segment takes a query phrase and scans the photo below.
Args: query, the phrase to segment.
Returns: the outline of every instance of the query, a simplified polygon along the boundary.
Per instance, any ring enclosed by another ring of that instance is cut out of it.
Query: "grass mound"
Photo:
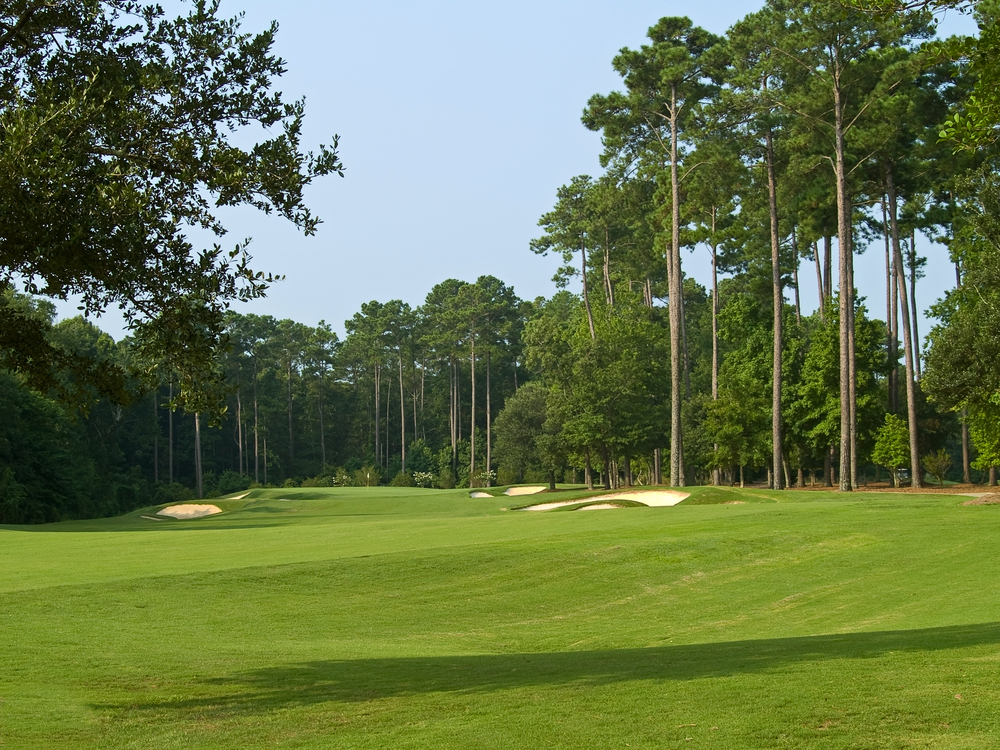
[[[777,503],[775,499],[752,491],[712,487],[694,489],[690,497],[682,501],[682,505],[710,505],[733,504],[762,503]]]

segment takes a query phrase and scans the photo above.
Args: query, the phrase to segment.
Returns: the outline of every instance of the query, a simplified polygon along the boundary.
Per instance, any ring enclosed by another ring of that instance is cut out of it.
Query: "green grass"
[[[149,509],[122,518],[34,527],[0,527],[0,748],[548,748],[984,748],[1000,746],[1000,506],[963,507],[958,497],[698,488],[681,506],[584,512],[506,512],[509,497],[470,499],[466,490],[371,489],[258,490],[242,500],[216,501],[226,512],[204,519],[148,521]]]

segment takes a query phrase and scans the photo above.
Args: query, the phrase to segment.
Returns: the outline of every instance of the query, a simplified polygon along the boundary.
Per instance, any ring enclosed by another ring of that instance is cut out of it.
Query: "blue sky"
[[[597,174],[600,140],[579,122],[587,98],[620,86],[610,61],[621,47],[642,45],[646,29],[664,15],[689,15],[695,23],[719,34],[761,4],[706,0],[695,5],[675,2],[393,2],[335,3],[306,1],[222,0],[223,15],[245,11],[244,29],[258,31],[275,19],[279,24],[277,50],[289,67],[278,87],[289,98],[306,97],[305,143],[315,145],[339,133],[346,178],[328,177],[308,189],[308,204],[324,221],[316,237],[304,237],[282,219],[240,209],[222,213],[229,230],[224,246],[251,236],[256,268],[287,275],[265,298],[236,309],[314,324],[323,318],[339,332],[364,301],[398,298],[417,306],[435,283],[450,277],[472,280],[485,273],[504,279],[523,299],[552,294],[556,259],[534,256],[527,243],[539,234],[537,219],[552,206],[557,188],[579,174]],[[884,273],[879,246],[857,259],[857,282],[874,315],[884,314]],[[955,279],[942,248],[918,241],[918,248],[931,258],[927,278],[918,284],[918,303],[922,308],[941,295]],[[685,271],[706,283],[708,279],[707,253],[699,249],[685,255]],[[815,305],[814,273],[807,267],[801,275],[806,309]],[[115,337],[121,336],[121,323],[112,312],[96,322]],[[970,20],[953,14],[944,27],[948,32],[972,30]],[[69,303],[61,311],[76,314]]]

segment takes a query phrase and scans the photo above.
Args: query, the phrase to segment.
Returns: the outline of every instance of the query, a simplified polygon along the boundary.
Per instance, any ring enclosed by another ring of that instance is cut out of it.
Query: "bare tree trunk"
[[[486,433],[487,443],[486,464],[487,478],[486,483],[487,487],[491,486],[491,480],[488,473],[491,469],[492,465],[491,446],[491,351],[488,347],[486,361],[487,365],[486,394],[486,411],[487,429]]]
[[[323,382],[321,379],[320,391],[318,395],[318,409],[320,436],[321,456],[324,472],[327,464],[326,456],[325,443],[324,415],[322,395],[322,388]]]
[[[850,463],[850,476],[851,486],[856,489],[859,485],[857,455],[857,373],[855,307],[855,290],[853,260],[853,253],[848,266],[849,284],[851,299],[849,311],[850,318],[848,330],[849,361],[850,425],[851,458]]]
[[[883,196],[881,201],[882,207],[885,249],[886,297],[886,335],[887,353],[890,367],[888,389],[889,412],[896,413],[895,391],[895,379],[897,375],[896,359],[894,357],[894,339],[895,333],[894,319],[895,315],[894,298],[894,292],[890,230],[887,209],[887,199]]]
[[[288,419],[289,441],[289,463],[288,472],[291,473],[294,459],[293,413],[292,402],[292,361],[291,352],[289,351],[287,374],[288,398]]]
[[[921,360],[921,354],[922,350],[918,324],[919,313],[915,294],[916,290],[917,256],[915,246],[915,230],[911,227],[910,238],[910,298],[913,323],[913,335],[915,378],[920,381],[922,367]]]
[[[153,424],[154,428],[153,437],[153,449],[154,454],[153,459],[154,479],[154,483],[159,483],[159,465],[158,452],[160,432],[160,427],[158,419],[158,408],[157,404],[158,396],[158,386],[153,390]]]
[[[476,397],[475,360],[475,334],[473,333],[471,340],[471,351],[470,355],[471,369],[471,400],[470,449],[470,474],[469,479],[471,488],[475,486],[475,419]]]
[[[897,274],[900,308],[903,326],[906,388],[907,394],[907,410],[910,446],[911,470],[911,483],[914,488],[923,487],[920,472],[914,374],[914,353],[910,327],[910,320],[902,256],[899,241],[896,198],[891,164],[886,164],[886,183],[888,198],[893,250]]]
[[[824,450],[824,465],[823,469],[824,475],[824,485],[828,487],[833,487],[833,447],[831,446]]]
[[[783,448],[782,443],[782,418],[781,409],[782,383],[783,293],[781,279],[779,226],[778,221],[772,133],[769,127],[765,134],[768,181],[772,278],[773,326],[772,393],[772,426],[773,488],[778,490],[783,489],[782,480]]]
[[[389,463],[389,453],[391,449],[390,426],[391,418],[390,413],[392,389],[391,384],[391,375],[390,377],[386,391],[385,429],[384,453],[385,455],[384,467],[388,470]]]
[[[822,268],[819,254],[818,243],[814,241],[813,246],[813,251],[817,278],[819,301],[819,313],[821,322],[825,322],[825,316],[826,302]]]
[[[682,341],[683,341],[685,397],[690,400],[691,396],[690,367],[690,362],[688,342],[686,334],[686,317],[684,313],[683,293],[680,299],[681,309],[681,321]]]
[[[591,462],[590,452],[588,448],[585,452],[585,481],[588,490],[594,490],[593,472]]]
[[[195,461],[196,483],[198,498],[201,499],[204,497],[203,484],[203,473],[202,466],[201,443],[200,415],[195,412]]]
[[[832,300],[833,287],[832,280],[832,238],[828,235],[824,237],[824,266],[825,272],[824,279],[823,296],[825,305],[828,310]]]
[[[253,388],[254,410],[254,456],[255,462],[254,481],[260,483],[259,462],[259,416],[257,386],[258,374],[258,365],[256,355],[254,355],[254,375]]]
[[[714,243],[711,247],[712,263],[712,367],[711,394],[713,402],[718,400],[719,356],[718,321],[719,306],[718,293],[717,264],[717,247]],[[717,487],[720,483],[720,469],[715,467],[712,471],[712,483]],[[712,231],[714,239],[716,210],[713,206],[712,213]],[[719,446],[714,443],[713,450],[717,453]]]
[[[997,468],[994,466],[990,466],[988,474],[988,485],[992,487],[997,485]]]
[[[243,426],[240,385],[238,381],[236,394],[237,400],[237,432],[239,471],[241,476],[245,474],[244,469],[243,436]]]
[[[678,110],[676,98],[676,86],[672,86],[670,117],[671,139],[671,184],[672,232],[668,263],[669,301],[669,315],[671,350],[671,486],[682,486],[684,479],[683,443],[681,414],[682,406],[682,364],[681,360],[683,303],[682,298],[682,274],[680,264],[680,202],[678,164]]]
[[[587,316],[590,335],[592,340],[596,339],[596,334],[592,311],[589,300],[587,276],[587,262],[585,245],[581,245],[581,260],[582,288],[583,298]],[[515,379],[516,377],[516,366],[515,368]]]
[[[382,466],[381,437],[381,398],[380,394],[381,376],[381,366],[376,362],[373,366],[375,402],[375,427],[374,431],[375,443],[375,454],[377,465]]]
[[[654,464],[654,483],[658,485],[662,485],[662,450],[659,448],[655,448],[653,456]]]
[[[610,278],[610,246],[607,237],[604,246],[604,255],[603,272],[605,287],[606,301],[609,307],[613,307],[615,302],[614,295],[614,290],[612,282]]]
[[[406,472],[406,401],[403,395],[403,350],[401,346],[398,351],[399,357],[399,465],[399,469],[404,475]]]
[[[449,357],[450,389],[449,421],[452,455],[452,470],[454,473],[457,469],[457,418],[455,364],[453,357]]]
[[[174,478],[174,472],[173,468],[174,462],[174,446],[173,413],[172,399],[173,401],[173,384],[171,375],[168,386],[169,390],[169,401],[171,405],[168,409],[168,482],[173,484]]]
[[[624,459],[623,469],[624,471],[624,486],[628,488],[632,487],[632,483],[631,462],[630,457],[626,456]]]
[[[854,452],[851,415],[851,383],[852,369],[850,340],[853,305],[853,293],[851,268],[853,259],[852,238],[852,202],[849,197],[846,182],[845,149],[842,92],[840,86],[841,70],[839,66],[839,59],[835,58],[832,72],[835,82],[833,89],[835,122],[834,134],[835,146],[835,168],[838,222],[839,256],[840,304],[840,409],[841,447],[839,479],[839,490],[847,492],[852,491],[851,474],[852,457]]]
[[[267,436],[265,431],[265,433],[262,440],[263,444],[263,454],[264,462],[263,460],[264,476],[264,484],[267,485],[268,483],[268,469],[267,446]]]
[[[962,413],[962,442],[963,484],[971,484],[970,457],[970,435],[967,421],[968,417],[968,410],[963,408]]]

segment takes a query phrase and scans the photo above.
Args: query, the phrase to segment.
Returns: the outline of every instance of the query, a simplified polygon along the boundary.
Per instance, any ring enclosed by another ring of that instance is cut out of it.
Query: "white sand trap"
[[[522,508],[519,510],[532,511],[543,511],[566,506],[579,504],[588,500],[584,498],[581,499],[551,502],[533,505]]]
[[[221,508],[214,505],[202,504],[183,504],[164,508],[157,512],[157,515],[169,516],[178,519],[192,519],[217,514],[222,512]]]
[[[165,520],[161,518],[157,518],[153,516],[144,515],[140,517],[148,520],[159,521],[157,522]]]
[[[624,492],[599,496],[590,499],[599,501],[610,500],[627,500],[637,502],[652,507],[664,507],[673,506],[690,496],[690,493],[676,491],[655,490],[651,491]]]
[[[504,491],[504,495],[512,496],[529,495],[536,494],[543,491],[548,488],[545,486],[522,486],[518,487],[511,487]]]
[[[622,506],[612,504],[608,503],[599,503],[581,507],[579,510],[587,510],[610,509],[618,509],[622,507]]]
[[[557,501],[529,506],[521,509],[531,511],[544,511],[591,501],[600,504],[600,501],[625,500],[636,502],[652,507],[663,507],[675,505],[688,497],[690,493],[660,490],[652,491],[623,492],[587,498],[580,498],[573,500]],[[596,507],[592,505],[580,509],[586,509]]]
[[[471,492],[470,495],[471,498],[489,498],[493,496],[485,492],[477,491],[475,492]]]
[[[244,498],[250,494],[249,490],[248,492],[241,494],[225,498],[227,499],[232,500],[239,500]]]

